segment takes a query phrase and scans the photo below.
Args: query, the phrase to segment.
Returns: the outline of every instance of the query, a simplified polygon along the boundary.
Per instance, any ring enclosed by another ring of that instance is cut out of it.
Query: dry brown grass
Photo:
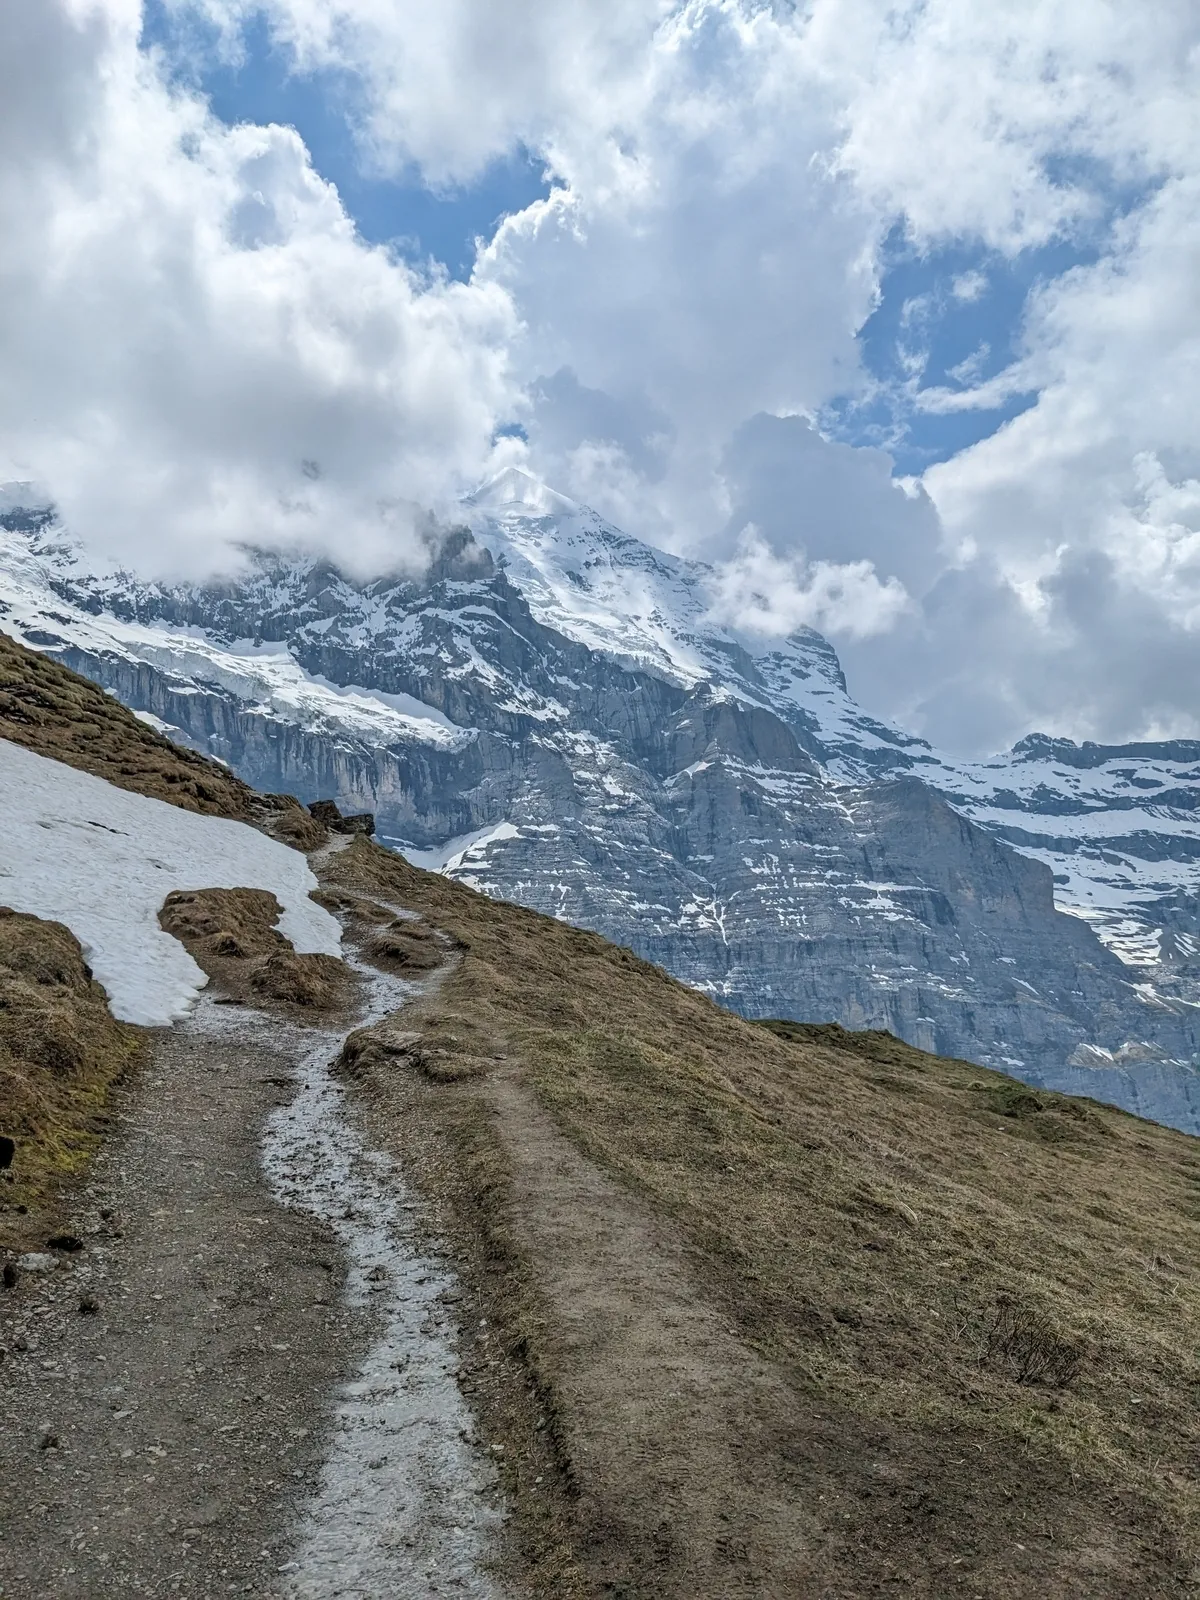
[[[341,960],[324,954],[298,954],[275,926],[282,910],[274,894],[264,890],[238,889],[171,893],[159,914],[160,926],[182,942],[199,965],[229,998],[258,1005],[279,1004],[305,1012],[341,1011],[351,1004],[355,989],[354,976]]]
[[[114,1080],[137,1061],[142,1046],[139,1031],[112,1019],[103,989],[92,978],[76,938],[62,925],[0,909],[0,1133],[16,1142],[15,1157],[0,1189],[0,1249],[41,1242],[50,1228],[53,1203],[61,1183],[79,1172],[94,1148],[101,1128],[107,1093]]]
[[[830,1420],[837,1442],[810,1440],[812,1478],[862,1501],[855,1565],[866,1592],[873,1561],[942,1559],[947,1527],[967,1521],[994,1559],[1068,1524],[1101,1547],[1118,1526],[1148,1567],[1122,1570],[1088,1593],[1187,1593],[1200,1578],[1200,1142],[1094,1103],[1034,1092],[996,1073],[913,1050],[886,1035],[743,1022],[602,939],[480,896],[358,841],[332,868],[346,886],[385,893],[451,934],[465,954],[432,1003],[405,1023],[423,1030],[415,1057],[427,1078],[461,1086],[508,1056],[579,1148],[673,1219],[689,1242],[700,1280],[756,1347],[784,1370],[809,1414]],[[872,1547],[867,1458],[887,1438],[920,1475],[925,1511]],[[967,1481],[975,1451],[1017,1468],[1018,1491],[997,1467],[986,1482]],[[829,1571],[851,1558],[835,1527]],[[490,1207],[504,1227],[494,1188],[504,1158],[494,1157]],[[1019,1583],[988,1593],[1031,1593]]]

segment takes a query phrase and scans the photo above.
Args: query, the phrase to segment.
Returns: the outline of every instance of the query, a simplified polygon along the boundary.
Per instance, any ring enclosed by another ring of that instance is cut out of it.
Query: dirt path
[[[363,1146],[328,1069],[342,1036],[204,1000],[187,1026],[160,1037],[151,1066],[121,1099],[118,1130],[100,1155],[80,1202],[77,1226],[85,1247],[44,1274],[28,1271],[0,1299],[0,1596],[94,1596],[108,1592],[182,1596],[411,1597],[443,1593],[489,1600],[498,1593],[485,1571],[490,1539],[499,1518],[490,1471],[456,1387],[447,1270],[411,1243],[413,1205],[392,1162]],[[399,1003],[394,979],[375,986],[374,1015]]]
[[[493,1075],[489,1085],[500,1131],[512,1155],[516,1206],[528,1251],[551,1316],[544,1347],[566,1409],[568,1448],[584,1491],[578,1511],[580,1552],[599,1591],[631,1596],[725,1597],[744,1594],[779,1600],[821,1592],[813,1572],[814,1529],[803,1498],[780,1472],[780,1436],[795,1409],[795,1398],[776,1372],[756,1358],[701,1293],[674,1232],[578,1152],[511,1070]]]

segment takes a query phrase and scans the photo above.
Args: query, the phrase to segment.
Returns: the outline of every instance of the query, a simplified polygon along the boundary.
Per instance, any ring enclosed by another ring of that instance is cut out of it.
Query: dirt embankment
[[[1192,1594],[1200,1577],[1199,1430],[1193,1398],[1200,1387],[1200,1143],[1095,1104],[1035,1093],[995,1073],[916,1052],[888,1037],[746,1024],[605,941],[425,874],[359,840],[328,865],[330,887],[408,908],[457,950],[435,997],[347,1052],[378,1129],[422,1180],[488,1318],[465,1331],[466,1381],[486,1426],[506,1437],[505,1470],[533,1587],[542,1594],[858,1596],[879,1593],[1058,1597]]]

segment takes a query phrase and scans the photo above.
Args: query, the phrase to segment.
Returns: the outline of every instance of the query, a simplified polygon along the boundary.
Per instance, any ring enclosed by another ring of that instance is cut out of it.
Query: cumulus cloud
[[[902,584],[892,576],[881,582],[871,562],[861,560],[839,563],[822,560],[809,563],[802,555],[780,557],[751,523],[739,535],[733,555],[714,569],[712,618],[749,634],[767,638],[782,638],[805,626],[855,641],[886,632],[909,607],[909,598]]]
[[[383,171],[416,167],[435,185],[470,181],[494,159],[521,143],[572,170],[580,151],[589,148],[594,161],[622,166],[621,135],[635,140],[654,70],[653,42],[660,27],[670,28],[678,8],[673,0],[558,0],[552,5],[531,5],[523,0],[441,0],[434,6],[395,0],[167,0],[176,13],[200,13],[219,28],[226,52],[237,55],[246,21],[265,15],[279,44],[290,51],[299,70],[338,68],[353,74],[364,88],[356,124],[370,160]]]
[[[362,567],[412,561],[419,553],[413,526],[426,509],[487,470],[494,427],[513,397],[506,356],[515,314],[498,285],[423,281],[384,251],[363,245],[331,186],[315,173],[299,135],[286,127],[222,126],[196,98],[166,87],[153,60],[137,48],[141,8],[131,0],[46,0],[45,5],[0,7],[0,214],[5,242],[0,253],[0,475],[38,480],[49,488],[75,532],[140,567],[201,571],[227,564],[242,540],[317,544]]]
[[[728,526],[731,533],[752,521],[776,548],[803,551],[808,558],[837,562],[863,558],[896,577],[918,594],[925,592],[944,563],[941,522],[925,488],[916,481],[898,482],[893,475],[893,461],[886,451],[827,440],[806,417],[758,414],[738,428],[724,454],[721,470],[733,507]]]
[[[1081,735],[1200,729],[1188,687],[1200,662],[1200,460],[1190,426],[1200,402],[1200,85],[1200,17],[1190,0],[1163,0],[1148,13],[1110,0],[1017,0],[998,11],[951,0],[812,0],[804,7],[744,0],[565,0],[550,7],[491,0],[168,0],[178,13],[204,13],[235,56],[248,19],[263,15],[297,70],[337,69],[368,166],[445,186],[469,181],[520,147],[547,164],[553,192],[499,226],[466,285],[423,279],[363,243],[293,131],[221,125],[136,50],[136,0],[49,0],[0,11],[0,131],[12,156],[0,177],[6,243],[0,256],[0,447],[15,474],[51,479],[76,521],[148,558],[167,547],[196,564],[246,534],[333,539],[378,563],[403,539],[416,507],[440,503],[485,469],[497,423],[520,420],[526,437],[498,447],[636,533],[722,563],[721,607],[762,632],[806,621],[838,633],[852,684],[874,708],[964,748],[992,747],[1037,725]],[[856,338],[879,296],[883,240],[900,230],[915,253],[954,246],[956,271],[941,301],[913,294],[904,326],[906,404],[951,417],[1035,395],[1020,417],[911,482],[898,485],[886,454],[825,439],[808,423],[837,396],[874,394]],[[987,333],[939,386],[923,385],[944,306],[985,307],[993,264],[1059,242],[1076,252],[1032,291],[1010,365],[996,375]]]
[[[827,94],[806,63],[804,36],[787,10],[724,0],[684,5],[675,0],[569,0],[556,7],[454,0],[436,8],[367,0],[178,0],[183,9],[201,8],[235,37],[238,22],[262,11],[299,70],[330,68],[353,74],[363,90],[357,121],[366,160],[417,169],[433,185],[469,179],[519,144],[544,160],[556,185],[548,198],[507,219],[479,257],[473,282],[500,290],[520,309],[513,368],[528,388],[531,465],[574,495],[591,494],[608,515],[633,515],[632,531],[691,549],[720,533],[726,519],[717,469],[732,430],[758,410],[815,410],[830,393],[857,382],[856,330],[871,308],[876,284],[870,248],[879,220],[829,168],[837,128]],[[594,470],[602,457],[613,466],[609,480]],[[642,479],[636,505],[624,490]],[[578,388],[566,394],[564,371]]]

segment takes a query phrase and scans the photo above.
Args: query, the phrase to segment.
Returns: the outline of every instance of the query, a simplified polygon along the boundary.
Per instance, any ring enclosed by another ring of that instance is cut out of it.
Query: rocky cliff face
[[[657,553],[530,481],[511,474],[464,511],[468,526],[446,541],[427,575],[357,584],[323,562],[263,560],[236,586],[166,589],[86,568],[45,522],[11,517],[0,562],[0,624],[58,656],[182,739],[226,761],[254,785],[377,812],[379,832],[420,863],[609,935],[742,1012],[888,1028],[912,1043],[1116,1102],[1200,1132],[1196,870],[1200,841],[1189,822],[1200,793],[1199,752],[1176,745],[1111,752],[1034,739],[993,764],[956,765],[855,706],[829,643],[809,631],[762,650],[710,623],[705,568]]]

